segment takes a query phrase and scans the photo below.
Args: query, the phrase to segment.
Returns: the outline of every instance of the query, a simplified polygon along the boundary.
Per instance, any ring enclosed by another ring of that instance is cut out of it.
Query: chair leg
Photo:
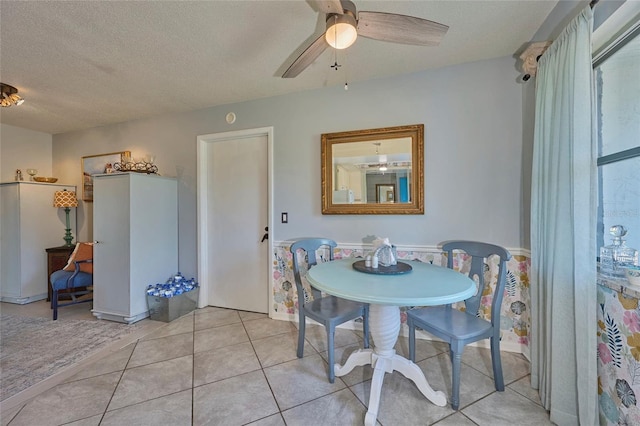
[[[407,320],[409,339],[409,356],[411,361],[415,363],[415,326],[411,317],[407,316]]]
[[[363,347],[367,350],[370,346],[369,337],[369,305],[365,303],[364,308],[363,323],[364,343]]]
[[[494,375],[494,379],[495,387],[497,391],[504,391],[504,384],[503,373],[501,364],[500,347],[499,337],[494,336],[490,339],[491,353],[492,363]]]
[[[334,360],[334,342],[335,328],[332,326],[326,326],[327,333],[328,349],[328,377],[330,383],[334,383],[335,379],[334,366],[335,361]]]
[[[303,357],[304,344],[305,340],[305,324],[306,320],[304,315],[300,315],[299,318],[299,327],[298,329],[299,333],[298,338],[297,355],[298,359]]]
[[[452,384],[451,405],[453,410],[458,410],[459,406],[460,379],[461,365],[461,359],[464,346],[460,345],[455,342],[450,345],[450,355],[452,362]]]
[[[58,291],[54,289],[52,292],[52,297],[51,301],[53,312],[53,319],[54,321],[57,320],[58,299]]]

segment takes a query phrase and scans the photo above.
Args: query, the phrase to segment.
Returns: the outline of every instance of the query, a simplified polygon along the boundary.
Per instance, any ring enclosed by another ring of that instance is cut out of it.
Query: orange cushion
[[[89,259],[93,259],[93,243],[88,243],[78,242],[72,254],[71,255],[67,264],[62,270],[69,271],[75,271],[75,261],[85,260]],[[92,274],[93,272],[93,263],[79,263],[80,271],[85,272]]]

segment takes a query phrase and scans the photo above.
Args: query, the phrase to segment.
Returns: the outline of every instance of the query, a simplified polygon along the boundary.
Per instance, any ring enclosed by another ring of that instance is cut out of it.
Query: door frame
[[[267,225],[269,229],[267,268],[268,286],[268,307],[269,317],[273,317],[273,305],[272,301],[273,287],[272,258],[273,246],[273,126],[202,135],[197,136],[197,233],[198,273],[200,284],[200,293],[197,307],[202,308],[208,305],[210,283],[208,279],[209,275],[209,262],[204,260],[209,258],[207,238],[203,237],[209,235],[209,224],[207,218],[207,212],[210,208],[207,195],[209,190],[207,177],[208,163],[207,151],[211,144],[218,142],[267,136],[267,151],[268,163],[267,168],[268,206]]]

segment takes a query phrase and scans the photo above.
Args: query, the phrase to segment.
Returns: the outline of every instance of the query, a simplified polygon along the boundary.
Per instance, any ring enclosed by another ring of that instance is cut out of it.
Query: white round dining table
[[[400,329],[400,306],[430,306],[448,304],[464,300],[474,295],[476,291],[476,285],[469,277],[451,269],[417,261],[401,261],[411,266],[411,272],[393,275],[374,274],[359,271],[353,268],[353,263],[362,259],[342,259],[329,262],[320,263],[309,270],[306,276],[310,284],[323,292],[346,299],[370,304],[369,325],[374,345],[373,349],[361,349],[351,354],[344,365],[335,364],[335,376],[344,376],[356,367],[371,364],[374,370],[365,425],[375,425],[378,411],[384,374],[397,371],[413,381],[424,396],[437,406],[445,406],[447,402],[446,396],[443,392],[432,389],[420,367],[401,355],[396,354],[394,349]]]

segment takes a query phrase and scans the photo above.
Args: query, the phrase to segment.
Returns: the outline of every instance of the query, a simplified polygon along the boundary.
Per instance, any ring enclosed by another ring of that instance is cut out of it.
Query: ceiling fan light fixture
[[[8,96],[8,100],[13,104],[18,106],[24,103],[24,99],[19,96],[20,95],[15,94],[11,94]]]
[[[282,75],[282,78],[294,78],[316,61],[325,50],[330,47],[336,49],[333,53],[337,56],[337,49],[345,49],[352,45],[359,36],[377,40],[402,44],[425,46],[438,46],[449,27],[443,24],[417,17],[384,12],[362,11],[358,12],[354,3],[349,0],[307,0],[308,3],[316,3],[321,13],[325,13],[325,32],[311,42]],[[334,64],[330,67],[337,71],[339,65],[335,56]],[[348,90],[348,83],[343,87]]]
[[[24,99],[18,95],[18,90],[14,87],[4,83],[0,83],[0,107],[9,107],[14,105],[18,106],[24,103]]]
[[[336,49],[345,49],[352,45],[357,40],[357,32],[355,19],[349,12],[342,15],[332,15],[327,18],[327,28],[325,34],[325,39],[330,46]]]

